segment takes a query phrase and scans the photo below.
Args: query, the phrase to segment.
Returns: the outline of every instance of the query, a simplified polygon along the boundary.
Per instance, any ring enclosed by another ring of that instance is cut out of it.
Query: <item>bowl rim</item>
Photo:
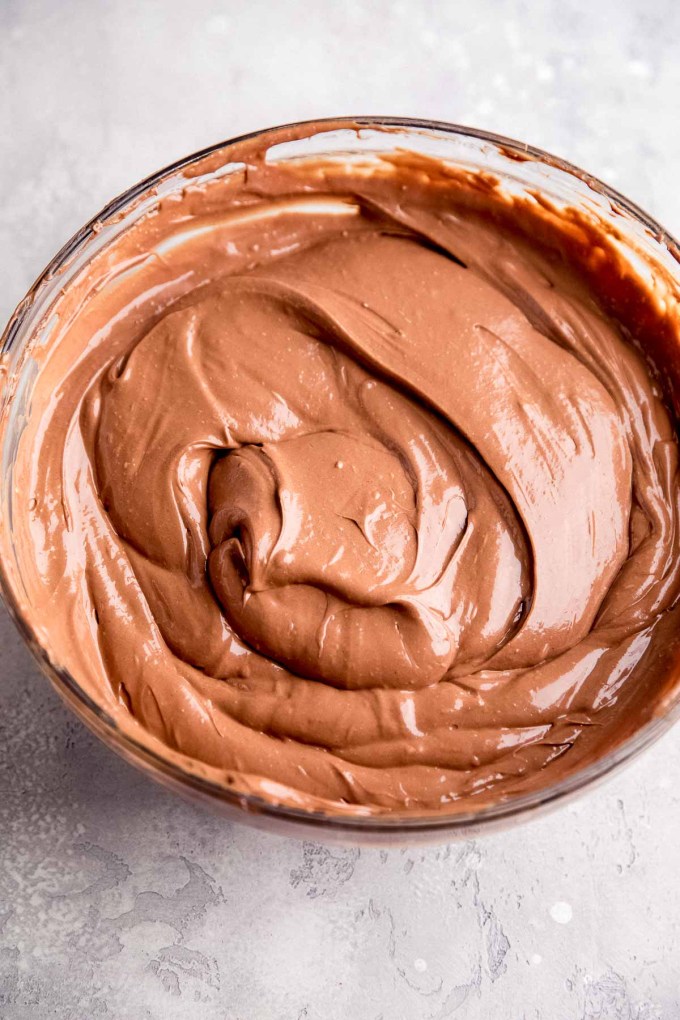
[[[564,801],[614,773],[665,734],[680,716],[680,691],[676,692],[663,713],[651,719],[608,753],[573,773],[540,789],[466,811],[420,815],[390,813],[342,814],[294,807],[228,786],[189,770],[120,728],[112,716],[85,691],[67,669],[53,662],[26,619],[16,599],[4,560],[0,555],[0,597],[37,663],[72,709],[100,739],[138,767],[148,766],[153,777],[176,787],[188,788],[208,799],[240,809],[235,817],[247,822],[249,814],[312,829],[322,838],[323,830],[347,836],[405,836],[427,833],[443,837],[490,830],[509,818],[518,819]],[[439,120],[393,116],[363,115],[319,118],[297,121],[248,132],[213,144],[164,166],[117,195],[75,232],[46,265],[15,309],[0,337],[0,355],[8,353],[23,330],[35,330],[40,321],[30,322],[31,312],[42,288],[100,231],[102,223],[134,207],[136,200],[176,173],[226,149],[259,139],[295,132],[296,141],[332,130],[384,129],[435,132],[491,144],[511,158],[539,162],[575,177],[640,223],[680,265],[680,243],[640,206],[596,177],[569,162],[542,149],[493,132]]]

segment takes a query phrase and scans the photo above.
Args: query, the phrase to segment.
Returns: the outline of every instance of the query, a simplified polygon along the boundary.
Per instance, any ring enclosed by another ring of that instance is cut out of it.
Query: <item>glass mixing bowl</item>
[[[320,158],[369,164],[385,154],[406,150],[445,161],[458,170],[495,177],[509,194],[531,199],[556,209],[573,209],[613,230],[619,256],[630,264],[631,272],[665,280],[662,300],[677,302],[680,291],[680,258],[677,243],[643,211],[604,184],[570,164],[522,143],[466,127],[407,119],[359,117],[289,125],[223,142],[159,171],[115,199],[73,237],[52,260],[14,312],[4,332],[0,349],[0,443],[2,466],[0,553],[0,587],[5,604],[41,667],[72,710],[109,746],[161,783],[216,806],[229,817],[270,829],[327,841],[381,843],[449,840],[512,824],[521,817],[541,811],[590,786],[624,764],[662,735],[680,713],[680,685],[672,678],[660,712],[597,761],[537,791],[453,815],[368,817],[350,817],[298,810],[233,790],[164,758],[155,749],[121,731],[115,721],[79,686],[78,678],[53,661],[21,610],[21,567],[14,544],[11,500],[17,444],[30,410],[32,389],[39,369],[40,349],[51,333],[50,310],[59,295],[95,255],[164,198],[188,186],[240,171],[253,140],[268,146],[268,161]]]

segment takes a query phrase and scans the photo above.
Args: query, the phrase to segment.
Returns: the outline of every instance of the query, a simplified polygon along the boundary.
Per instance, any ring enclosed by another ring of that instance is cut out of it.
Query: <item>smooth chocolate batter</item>
[[[259,153],[245,172],[168,197],[99,256],[58,302],[19,453],[15,527],[27,592],[25,612],[44,647],[124,729],[143,728],[181,762],[190,759],[237,788],[293,805],[352,813],[453,811],[545,785],[600,755],[652,714],[678,631],[672,609],[680,593],[678,445],[659,387],[623,329],[557,248],[533,239],[491,185],[458,181],[414,156],[385,162],[380,172],[312,163],[269,165]]]

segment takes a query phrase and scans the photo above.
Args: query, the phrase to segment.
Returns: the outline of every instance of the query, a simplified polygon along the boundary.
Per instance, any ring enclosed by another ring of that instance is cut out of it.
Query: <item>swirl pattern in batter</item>
[[[239,786],[288,803],[342,811],[430,813],[540,785],[605,747],[621,710],[645,684],[679,591],[677,445],[669,414],[642,359],[567,266],[486,218],[404,185],[303,186],[273,176],[224,208],[176,203],[171,223],[139,228],[125,256],[109,257],[109,276],[84,313],[69,319],[43,370],[45,401],[26,446],[26,483],[36,498],[26,536],[36,571],[35,605],[58,658],[87,679],[98,701],[142,726],[169,750],[203,763]]]

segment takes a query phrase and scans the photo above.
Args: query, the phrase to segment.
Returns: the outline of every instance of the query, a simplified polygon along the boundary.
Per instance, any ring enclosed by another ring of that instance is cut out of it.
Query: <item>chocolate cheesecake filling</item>
[[[131,733],[141,727],[164,753],[240,789],[296,806],[353,813],[454,811],[541,787],[597,758],[652,714],[675,654],[680,586],[678,452],[674,423],[650,369],[628,334],[569,260],[513,222],[512,206],[490,192],[481,203],[405,156],[376,173],[304,163],[294,167],[257,160],[247,171],[170,196],[105,249],[56,303],[54,332],[45,348],[17,460],[16,531],[26,590],[25,614],[55,663],[68,668],[94,700]]]

